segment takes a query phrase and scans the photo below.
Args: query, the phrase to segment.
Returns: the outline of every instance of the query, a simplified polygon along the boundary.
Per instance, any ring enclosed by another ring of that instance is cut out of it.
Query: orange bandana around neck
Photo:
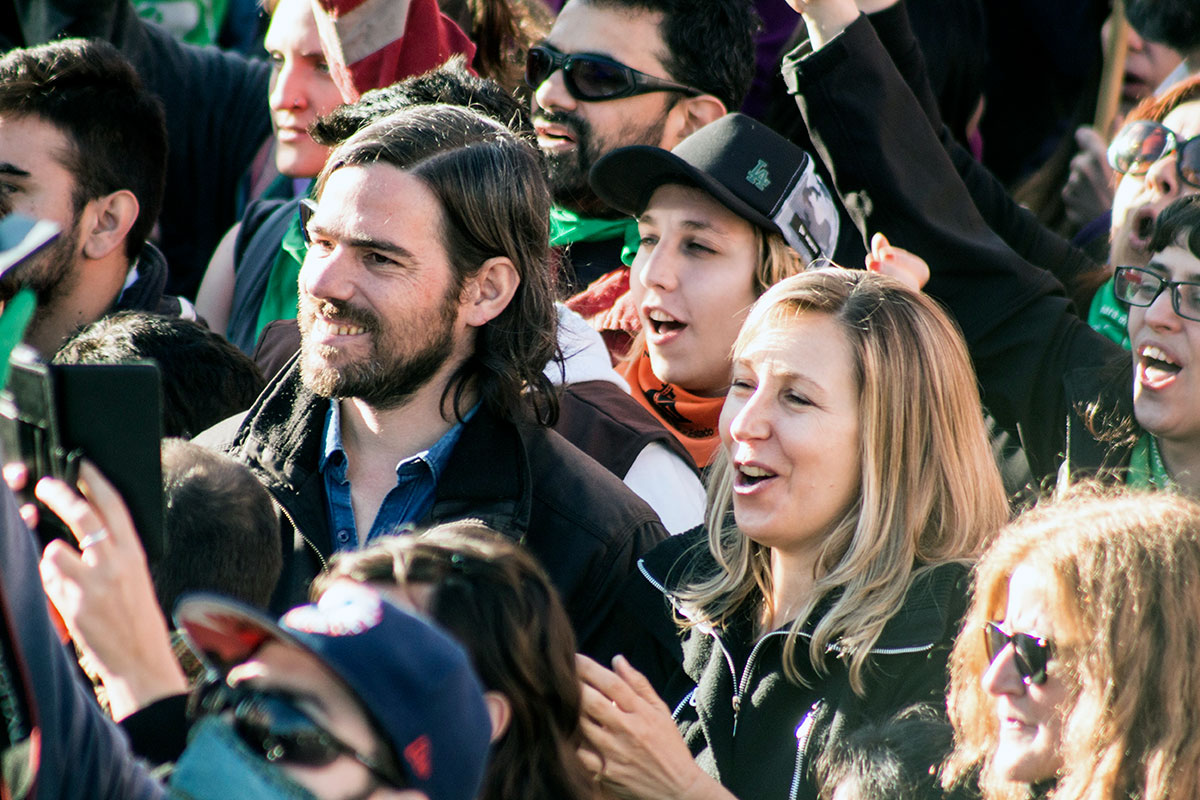
[[[710,398],[696,396],[676,386],[664,382],[654,375],[648,353],[644,351],[638,360],[618,365],[617,370],[631,385],[633,397],[659,419],[665,426],[684,446],[702,470],[711,462],[720,444],[718,429],[719,415],[724,402],[724,396]]]

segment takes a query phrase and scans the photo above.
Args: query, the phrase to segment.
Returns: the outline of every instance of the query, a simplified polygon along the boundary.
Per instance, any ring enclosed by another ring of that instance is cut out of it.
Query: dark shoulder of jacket
[[[1135,419],[1132,396],[1129,389],[1131,364],[1127,353],[1124,358],[1114,358],[1099,366],[1081,367],[1067,372],[1063,379],[1068,408],[1066,447],[1072,475],[1103,475],[1126,466],[1131,448],[1142,432]]]
[[[595,380],[569,384],[564,388],[560,401],[560,416],[553,429],[618,477],[623,478],[645,447],[656,442],[661,443],[699,474],[693,459],[676,437],[630,395],[609,381]]]
[[[532,478],[532,492],[541,504],[585,529],[610,531],[619,526],[633,527],[650,526],[663,530],[657,514],[616,476],[555,431],[535,425],[521,424],[519,428]]]
[[[235,239],[234,252],[234,272],[241,270],[244,263],[259,266],[264,260],[268,266],[273,264],[285,231],[299,203],[299,199],[287,200],[269,198],[255,200],[248,205],[241,221],[241,226]]]
[[[969,601],[971,572],[968,565],[957,562],[947,562],[921,572],[913,581],[897,614],[887,623],[876,644],[877,648],[903,648],[952,643],[957,633]]]

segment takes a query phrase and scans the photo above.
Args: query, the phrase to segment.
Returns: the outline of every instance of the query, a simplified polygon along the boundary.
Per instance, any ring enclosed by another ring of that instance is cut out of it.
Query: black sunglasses
[[[409,781],[390,765],[364,754],[342,741],[319,724],[297,706],[294,700],[286,693],[246,687],[231,687],[221,678],[215,677],[200,688],[191,701],[188,714],[193,718],[231,712],[234,731],[244,743],[269,762],[321,767],[332,763],[342,755],[349,756],[365,766],[378,779],[391,787],[403,789],[409,787]]]
[[[1151,271],[1136,267],[1118,267],[1114,273],[1114,291],[1117,298],[1131,305],[1142,307],[1149,307],[1163,291],[1170,290],[1173,309],[1179,317],[1200,322],[1200,282],[1192,281],[1170,281]]]
[[[988,621],[983,627],[985,646],[989,662],[993,662],[1006,646],[1012,644],[1014,651],[1014,661],[1019,674],[1026,685],[1043,685],[1047,679],[1047,662],[1053,658],[1053,644],[1047,639],[1024,633],[1007,634],[997,623]]]
[[[568,92],[578,101],[602,101],[661,91],[676,91],[692,96],[701,95],[700,91],[688,86],[646,74],[605,56],[590,54],[565,54],[547,45],[531,47],[526,57],[525,83],[535,90],[560,68],[564,71],[564,82]]]
[[[1158,160],[1175,151],[1178,177],[1183,183],[1200,188],[1200,136],[1181,141],[1177,134],[1159,123],[1149,120],[1136,120],[1125,125],[1113,140],[1107,152],[1110,166],[1119,173],[1139,175],[1143,174]]]

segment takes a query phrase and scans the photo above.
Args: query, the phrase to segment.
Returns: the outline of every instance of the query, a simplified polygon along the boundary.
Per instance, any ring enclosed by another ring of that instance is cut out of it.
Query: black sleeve
[[[187,694],[181,694],[162,698],[138,710],[121,721],[119,725],[129,738],[131,748],[136,755],[153,764],[173,763],[180,757],[187,745],[188,722],[187,715]]]
[[[910,88],[964,184],[981,217],[1014,251],[1030,263],[1051,272],[1070,288],[1079,277],[1103,267],[1081,250],[1041,224],[1035,215],[1015,202],[1003,184],[967,150],[959,142],[944,123],[930,83],[923,53],[911,26],[905,2],[902,0],[889,8],[869,16],[871,24],[900,75]],[[785,63],[785,69],[794,68],[793,59]]]
[[[784,67],[818,152],[831,171],[837,191],[861,231],[883,231],[893,243],[926,258],[933,274],[925,291],[942,302],[962,328],[980,380],[984,404],[1004,427],[1020,435],[1036,475],[1053,474],[1062,453],[1068,404],[1063,387],[1064,372],[1075,367],[1104,364],[1121,353],[1117,346],[1089,329],[1079,318],[1055,277],[1019,256],[983,219],[918,101],[902,79],[867,20],[861,17],[823,49],[801,60],[792,58]]]
[[[20,796],[21,784],[32,775],[36,781],[36,796],[41,800],[88,798],[120,800],[158,800],[164,791],[130,755],[126,740],[112,722],[102,714],[89,688],[76,678],[78,671],[51,625],[37,567],[36,541],[19,518],[12,492],[0,486],[0,618],[5,646],[0,654],[0,670],[5,677],[0,706],[0,719],[9,740],[0,763],[0,791],[6,796]]]

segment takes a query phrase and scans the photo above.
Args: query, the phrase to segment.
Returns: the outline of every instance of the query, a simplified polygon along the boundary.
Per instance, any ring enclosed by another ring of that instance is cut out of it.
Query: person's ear
[[[500,315],[512,300],[520,284],[520,276],[513,262],[508,257],[498,256],[486,260],[477,272],[467,280],[463,288],[461,312],[460,318],[469,326],[480,327]]]
[[[677,103],[668,116],[667,127],[664,131],[662,146],[665,149],[672,149],[687,136],[728,113],[724,103],[714,95],[704,94],[693,97],[684,97]]]
[[[489,740],[494,743],[504,735],[510,725],[512,713],[511,703],[504,693],[489,690],[484,692],[484,699],[491,723],[492,732]]]
[[[105,258],[119,248],[123,249],[129,232],[138,217],[140,206],[136,197],[130,190],[119,190],[108,195],[97,198],[89,202],[84,211],[82,233],[82,252],[86,258],[94,260]]]

